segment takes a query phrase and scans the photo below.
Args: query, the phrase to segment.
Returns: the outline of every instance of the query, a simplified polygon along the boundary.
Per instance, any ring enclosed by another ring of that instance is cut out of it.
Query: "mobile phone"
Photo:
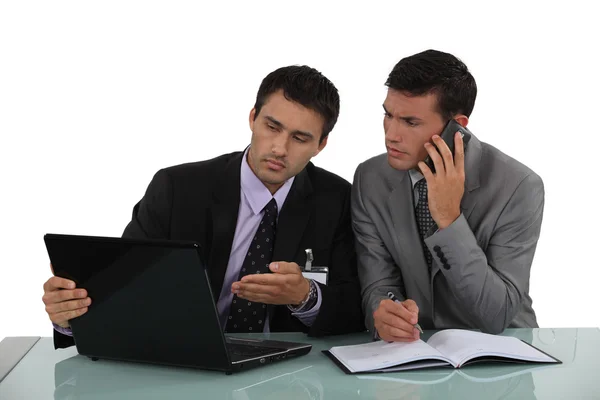
[[[460,130],[465,148],[471,137],[472,133],[465,127],[461,125],[452,118],[445,126],[443,130],[440,135],[441,139],[446,143],[453,155],[454,155],[454,137],[456,132]],[[424,161],[427,166],[435,173],[435,167],[433,161],[429,155],[428,155]]]

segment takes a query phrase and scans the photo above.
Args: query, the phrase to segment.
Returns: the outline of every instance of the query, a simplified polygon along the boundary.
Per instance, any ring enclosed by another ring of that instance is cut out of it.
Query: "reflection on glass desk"
[[[459,370],[444,368],[389,373],[346,375],[320,351],[333,346],[362,343],[369,340],[369,334],[362,334],[313,339],[301,334],[273,334],[264,336],[280,340],[311,341],[313,349],[308,355],[231,375],[210,371],[103,360],[93,361],[77,354],[74,348],[54,351],[51,338],[42,338],[0,384],[0,400],[23,399],[210,399],[252,400],[257,399],[500,399],[600,399],[600,330],[596,328],[574,328],[570,329],[509,329],[504,334],[523,339],[562,361],[560,365],[502,364],[469,366]],[[425,340],[434,332],[425,332]]]

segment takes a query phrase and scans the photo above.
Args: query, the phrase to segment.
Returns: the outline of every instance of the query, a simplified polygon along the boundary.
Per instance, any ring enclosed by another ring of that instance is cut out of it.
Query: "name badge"
[[[312,264],[314,260],[312,249],[306,249],[307,258],[305,265],[302,269],[302,273],[305,278],[310,279],[322,284],[327,285],[328,283],[328,267],[322,266],[313,266]]]

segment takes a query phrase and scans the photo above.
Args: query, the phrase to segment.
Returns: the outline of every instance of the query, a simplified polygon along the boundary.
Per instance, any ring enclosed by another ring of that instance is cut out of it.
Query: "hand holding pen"
[[[420,338],[420,326],[418,326],[418,308],[416,304],[413,300],[406,300],[402,302],[398,299],[392,293],[389,299],[385,299],[381,301],[378,308],[373,314],[375,328],[379,337],[383,340],[390,342],[411,342]]]
[[[388,292],[388,297],[393,301],[402,305],[402,303],[392,292]],[[423,331],[418,323],[414,323],[416,324],[413,324],[414,328],[416,328],[422,335]],[[418,314],[418,310],[417,308],[417,312]]]

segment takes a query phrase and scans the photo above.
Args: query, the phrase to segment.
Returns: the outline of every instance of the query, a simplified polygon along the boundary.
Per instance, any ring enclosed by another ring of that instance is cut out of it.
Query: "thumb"
[[[291,263],[287,262],[279,261],[270,263],[269,268],[272,272],[282,274],[302,274],[298,264],[293,262]]]

